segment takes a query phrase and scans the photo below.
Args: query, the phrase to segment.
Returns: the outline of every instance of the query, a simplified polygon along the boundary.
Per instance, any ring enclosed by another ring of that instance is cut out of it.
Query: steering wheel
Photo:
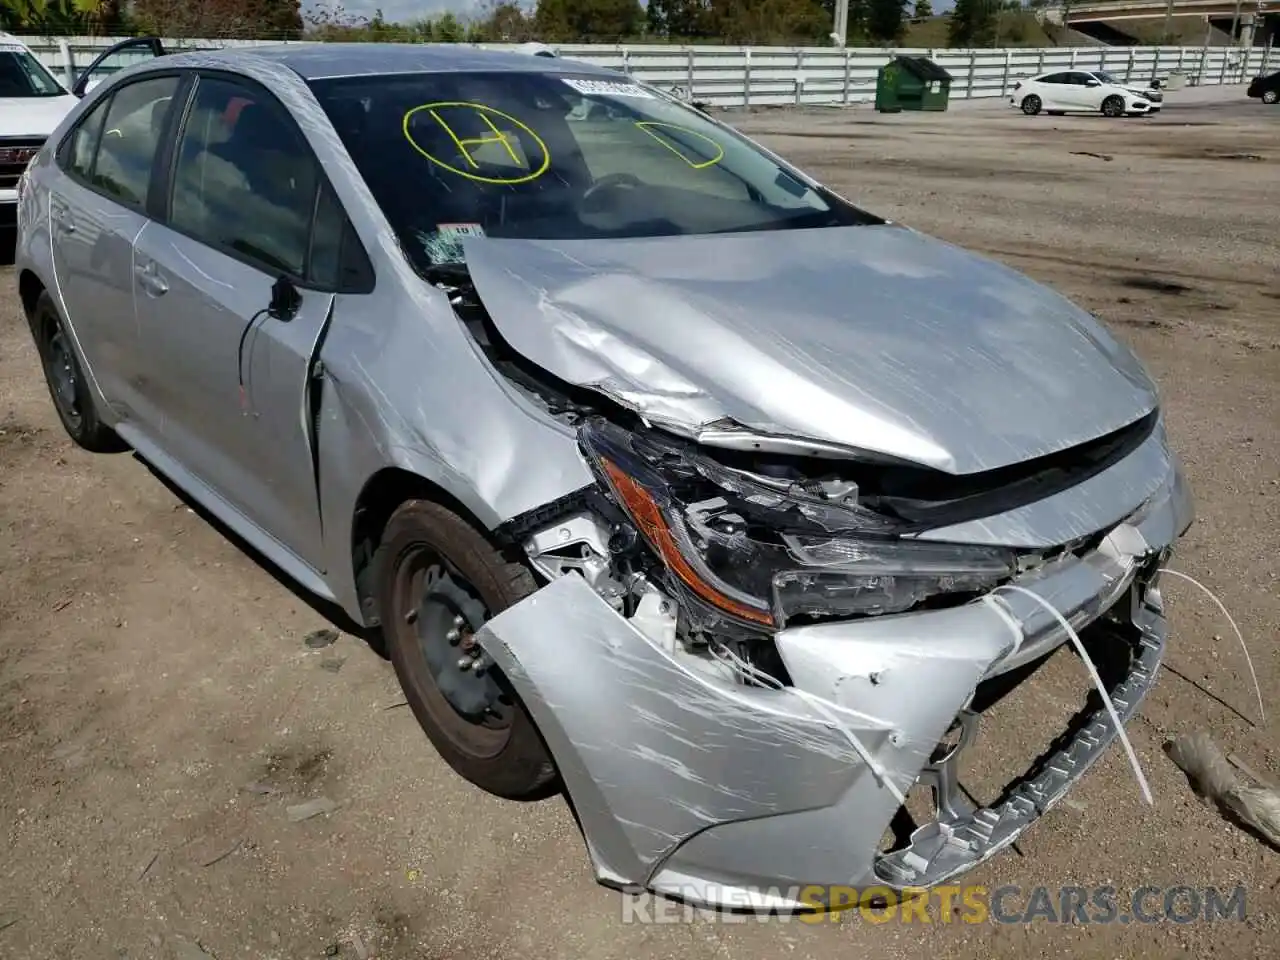
[[[586,210],[591,210],[595,205],[591,200],[603,190],[623,188],[629,189],[642,186],[643,182],[631,172],[615,172],[602,177],[584,192],[581,199],[581,205]]]

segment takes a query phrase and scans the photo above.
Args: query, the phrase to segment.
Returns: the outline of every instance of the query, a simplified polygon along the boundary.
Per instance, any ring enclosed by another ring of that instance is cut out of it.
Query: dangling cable
[[[1177,577],[1190,583],[1197,587],[1212,600],[1229,622],[1234,632],[1244,654],[1255,690],[1259,708],[1262,725],[1266,724],[1266,715],[1259,683],[1250,654],[1242,634],[1234,619],[1223,604],[1214,593],[1197,580],[1181,572],[1165,568],[1159,568],[1159,572]]]
[[[263,308],[255,313],[245,325],[239,338],[237,363],[238,367],[238,398],[242,413],[247,412],[247,398],[245,388],[243,359],[244,361],[244,347],[247,334],[258,320],[269,313],[270,308]]]
[[[1066,631],[1074,646],[1084,663],[1101,698],[1124,748],[1147,805],[1154,805],[1151,791],[1131,743],[1128,738],[1114,705],[1092,660],[1075,630],[1060,612],[1041,596],[1028,589],[1012,584],[1003,584],[995,590],[1010,590],[1026,595],[1050,613]]]

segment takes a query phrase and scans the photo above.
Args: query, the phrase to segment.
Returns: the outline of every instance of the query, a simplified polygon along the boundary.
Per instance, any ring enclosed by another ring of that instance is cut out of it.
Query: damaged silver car
[[[1151,686],[1166,638],[1157,570],[1193,517],[1189,494],[1165,433],[1156,389],[1138,361],[1083,310],[1010,269],[866,212],[726,126],[649,86],[577,62],[451,47],[305,45],[170,55],[117,74],[83,99],[31,165],[21,183],[18,285],[58,413],[71,437],[92,451],[131,448],[297,582],[381,634],[414,713],[447,763],[477,786],[509,798],[567,792],[601,882],[715,904],[792,908],[795,884],[930,886],[997,853],[1066,793],[1119,732]],[[1031,769],[1014,771],[999,801],[979,806],[958,789],[959,757],[1002,746],[973,736],[981,703],[1070,640],[1088,664],[1111,662],[1098,696]],[[894,834],[908,791],[929,790],[933,812]]]

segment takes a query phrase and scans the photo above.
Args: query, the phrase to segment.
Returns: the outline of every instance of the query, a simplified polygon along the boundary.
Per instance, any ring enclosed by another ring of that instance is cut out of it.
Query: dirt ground
[[[1117,747],[1021,842],[966,878],[981,885],[1173,885],[1247,887],[1246,921],[1104,925],[870,922],[854,913],[837,922],[626,924],[620,895],[593,884],[581,838],[562,799],[525,806],[485,797],[446,769],[403,707],[390,666],[351,633],[315,650],[303,638],[335,623],[279,582],[128,455],[93,457],[71,446],[57,424],[18,305],[11,268],[0,268],[0,958],[510,958],[799,958],[1274,957],[1280,857],[1197,801],[1160,747],[1169,736],[1201,728],[1280,783],[1276,721],[1259,730],[1248,674],[1229,628],[1211,604],[1181,582],[1165,585],[1173,630],[1164,672],[1129,731],[1157,799],[1147,808]],[[734,121],[869,209],[998,258],[1077,299],[1138,350],[1162,386],[1172,440],[1183,454],[1200,513],[1173,564],[1216,590],[1250,640],[1264,696],[1280,711],[1280,566],[1280,111],[1245,101],[1239,89],[1172,102],[1159,119],[1026,118],[995,105],[937,115],[880,117],[866,110],[757,113]],[[1016,704],[1010,748],[1046,742],[1045,707],[1083,689],[1070,661],[1058,657]],[[323,796],[338,804],[331,813],[292,823],[287,808]]]

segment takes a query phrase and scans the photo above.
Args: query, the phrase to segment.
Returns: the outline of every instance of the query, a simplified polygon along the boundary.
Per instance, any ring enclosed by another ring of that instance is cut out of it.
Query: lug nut
[[[455,615],[453,622],[456,627],[462,627],[466,621],[462,615]]]
[[[473,661],[469,658],[464,658],[458,659],[457,665],[460,670],[466,671],[471,668]]]
[[[448,631],[446,635],[446,638],[451,645],[457,645],[460,639],[460,634],[459,630],[455,628]]]

